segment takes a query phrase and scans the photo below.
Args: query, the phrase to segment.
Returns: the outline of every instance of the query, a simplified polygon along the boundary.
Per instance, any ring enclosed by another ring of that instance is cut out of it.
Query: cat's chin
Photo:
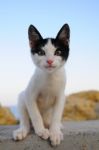
[[[52,73],[56,71],[57,69],[57,67],[55,66],[50,66],[52,67],[47,66],[43,69],[48,73]]]
[[[52,73],[57,70],[57,67],[55,66],[49,66],[51,67],[47,66],[37,66],[39,69],[47,73]]]
[[[50,70],[56,68],[56,66],[45,66],[46,69]]]

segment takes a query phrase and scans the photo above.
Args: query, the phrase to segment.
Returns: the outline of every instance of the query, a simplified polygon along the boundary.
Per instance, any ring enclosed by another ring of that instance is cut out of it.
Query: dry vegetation
[[[63,116],[63,120],[89,120],[99,119],[99,91],[84,91],[86,92],[81,92],[73,94],[67,97],[67,101],[65,107]]]
[[[81,92],[73,94],[68,96],[67,99],[63,115],[63,120],[74,120],[78,121],[85,120],[92,120],[99,119],[99,91],[84,91],[86,92]],[[0,125],[6,125],[17,124],[18,122],[12,113],[9,108],[3,107],[0,106]]]
[[[0,106],[0,125],[13,125],[18,123],[18,122],[12,113],[9,108]]]

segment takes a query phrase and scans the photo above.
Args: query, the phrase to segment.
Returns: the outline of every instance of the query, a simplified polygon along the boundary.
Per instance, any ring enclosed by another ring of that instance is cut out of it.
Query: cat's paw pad
[[[63,132],[62,134],[61,130],[56,130],[54,131],[50,131],[50,138],[51,144],[52,146],[56,146],[60,144],[63,139]]]
[[[35,133],[38,135],[38,136],[46,140],[47,139],[49,138],[49,130],[45,128],[46,129],[43,129]]]
[[[25,138],[27,136],[28,132],[25,128],[20,128],[16,130],[13,132],[13,139],[16,140],[21,140]]]

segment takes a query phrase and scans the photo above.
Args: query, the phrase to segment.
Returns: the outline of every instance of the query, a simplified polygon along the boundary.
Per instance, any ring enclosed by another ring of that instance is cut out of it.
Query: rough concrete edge
[[[87,145],[87,149],[90,150],[93,145],[94,149],[92,150],[99,150],[99,122],[98,120],[96,121],[84,121],[78,122],[68,121],[63,123],[64,127],[63,131],[64,135],[64,140],[58,148],[59,149],[63,149],[63,150],[67,148],[70,150],[79,150],[83,145]],[[32,150],[35,146],[35,149],[48,149],[48,150],[52,149],[52,148],[49,143],[49,141],[45,142],[33,133],[33,131],[32,130],[29,136],[24,140],[20,142],[17,142],[13,141],[12,136],[12,131],[19,127],[17,126],[0,126],[0,147],[3,147],[0,150],[6,150],[5,147],[8,149],[7,145],[8,145],[10,150],[12,150],[14,148],[16,150],[16,147],[19,150]],[[75,148],[74,146],[75,144]]]

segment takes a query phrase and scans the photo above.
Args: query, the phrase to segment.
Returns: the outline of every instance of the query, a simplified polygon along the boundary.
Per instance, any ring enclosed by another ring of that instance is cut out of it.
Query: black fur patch
[[[59,40],[55,39],[51,39],[52,44],[58,49],[61,51],[61,55],[59,55],[63,58],[62,59],[66,61],[69,55],[69,45],[63,45],[63,43]]]
[[[36,44],[35,48],[33,48],[32,47],[31,52],[34,56],[34,54],[39,52],[40,50],[41,52],[41,47],[45,46],[47,43],[48,39],[43,39],[39,40]]]
[[[69,45],[63,45],[63,43],[59,40],[52,38],[50,38],[52,43],[57,49],[55,50],[59,49],[61,52],[60,58],[61,56],[62,58],[62,59],[66,61],[69,55]],[[35,53],[40,53],[38,52],[42,50],[41,47],[45,46],[47,44],[48,40],[48,38],[45,39],[42,39],[38,41],[35,47],[35,49],[33,48],[32,47],[31,52],[34,56]]]

